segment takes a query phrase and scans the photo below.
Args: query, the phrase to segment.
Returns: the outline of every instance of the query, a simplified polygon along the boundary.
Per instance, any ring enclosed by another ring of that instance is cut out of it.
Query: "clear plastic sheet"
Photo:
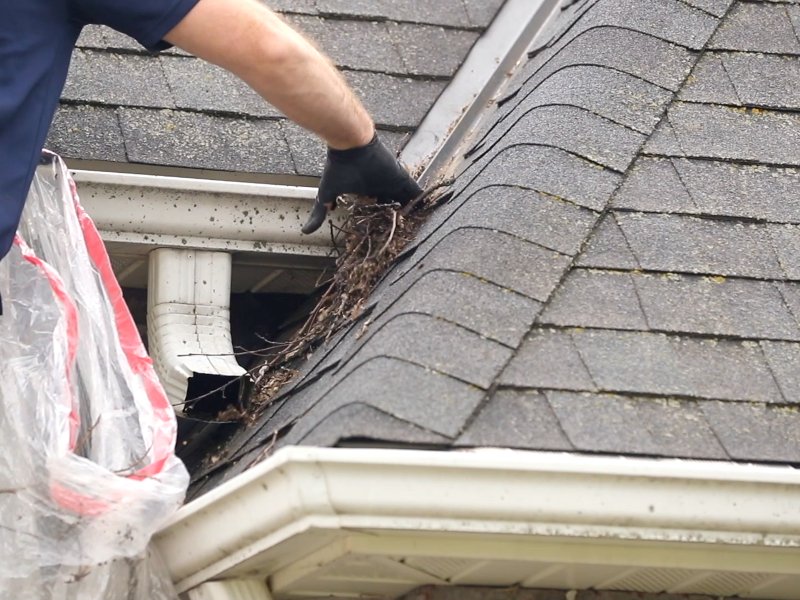
[[[0,296],[4,305],[0,323],[0,502],[0,599],[164,599],[176,597],[159,561],[148,548],[151,536],[182,503],[189,476],[174,452],[176,425],[174,414],[154,372],[125,303],[97,231],[80,206],[74,184],[60,158],[45,153],[31,190],[12,250],[0,263]]]

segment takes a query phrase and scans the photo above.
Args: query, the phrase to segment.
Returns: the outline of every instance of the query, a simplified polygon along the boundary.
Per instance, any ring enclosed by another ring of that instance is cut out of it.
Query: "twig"
[[[285,382],[285,374],[281,372],[284,365],[328,339],[360,315],[367,297],[377,283],[401,252],[442,196],[439,192],[450,183],[443,182],[426,191],[401,210],[397,204],[384,205],[356,202],[348,218],[341,227],[335,226],[339,236],[333,240],[342,247],[329,286],[319,299],[317,304],[290,343],[281,348],[261,367],[257,378],[252,411],[259,412],[271,403]]]
[[[391,230],[384,245],[379,253],[380,256],[386,251],[390,244],[393,240],[397,225],[397,220],[398,214],[396,210],[392,210],[392,225]]]

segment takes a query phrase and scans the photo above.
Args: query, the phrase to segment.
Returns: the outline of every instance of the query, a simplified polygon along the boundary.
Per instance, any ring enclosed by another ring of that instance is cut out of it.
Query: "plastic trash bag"
[[[181,504],[188,484],[188,473],[174,453],[176,430],[175,415],[158,381],[123,298],[98,232],[79,204],[74,185],[61,159],[45,152],[28,198],[12,251],[0,261],[0,295],[3,305],[0,327],[0,599],[163,599],[176,597],[167,574],[148,546],[151,536]]]

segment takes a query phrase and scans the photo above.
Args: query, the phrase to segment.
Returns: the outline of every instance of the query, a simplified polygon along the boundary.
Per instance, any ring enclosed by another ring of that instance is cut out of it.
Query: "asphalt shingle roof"
[[[72,58],[71,70],[47,145],[66,158],[216,170],[282,176],[320,176],[324,162],[324,147],[317,139],[285,119],[243,83],[225,71],[173,48],[157,56],[146,52],[132,40],[106,27],[85,27]],[[384,2],[349,0],[276,0],[267,3],[308,34],[340,65],[348,82],[358,91],[390,147],[398,152],[440,94],[502,2],[498,0],[423,2],[416,0]]]
[[[289,444],[358,444],[455,448],[487,445],[529,449],[787,463],[800,463],[800,181],[798,176],[800,43],[798,3],[726,0],[584,0],[567,3],[559,20],[517,73],[504,99],[490,111],[452,186],[453,198],[434,215],[379,286],[361,320],[317,350],[297,378],[253,426],[243,427],[196,474],[192,494],[199,494],[251,466],[273,448]],[[403,3],[376,3],[375,10],[402,11]]]

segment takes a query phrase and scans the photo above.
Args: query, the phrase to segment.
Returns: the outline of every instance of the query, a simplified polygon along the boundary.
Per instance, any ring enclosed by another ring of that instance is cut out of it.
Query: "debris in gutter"
[[[243,416],[245,420],[252,421],[276,398],[283,386],[298,374],[294,367],[317,347],[360,316],[372,291],[386,271],[392,266],[433,210],[449,198],[449,181],[436,185],[403,209],[397,204],[382,205],[361,197],[344,197],[344,207],[352,207],[351,213],[340,229],[331,224],[331,233],[335,247],[340,249],[333,273],[326,284],[327,288],[303,325],[288,343],[275,346],[276,353],[258,370],[248,409]],[[366,323],[358,335],[364,336]]]

